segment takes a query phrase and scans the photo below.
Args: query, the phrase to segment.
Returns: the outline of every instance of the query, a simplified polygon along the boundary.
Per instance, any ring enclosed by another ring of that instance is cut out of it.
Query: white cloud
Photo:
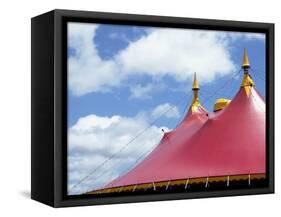
[[[178,81],[185,81],[191,78],[195,70],[198,74],[201,82],[207,82],[212,80],[216,74],[225,74],[233,72],[234,66],[227,46],[226,39],[221,37],[219,33],[211,31],[190,30],[170,29],[157,29],[133,43],[132,43],[118,55],[117,59],[126,73],[136,73],[147,74],[154,77],[169,75]]]
[[[179,82],[185,82],[191,79],[194,72],[196,71],[201,83],[210,82],[217,76],[229,74],[234,72],[235,66],[230,54],[229,42],[243,37],[250,40],[255,39],[264,39],[264,34],[248,33],[239,33],[212,31],[171,29],[169,28],[152,28],[144,35],[137,40],[130,42],[128,46],[109,60],[104,60],[100,58],[93,40],[98,26],[93,24],[68,23],[68,38],[69,46],[76,50],[76,55],[69,57],[68,67],[69,73],[69,86],[72,93],[78,96],[92,92],[100,92],[111,91],[113,87],[118,87],[129,78],[134,75],[147,75],[155,79],[160,79],[164,76],[169,76]],[[148,86],[136,86],[136,88],[131,88],[131,96],[137,98],[147,95],[152,88]]]
[[[163,115],[164,116],[167,118],[178,118],[180,115],[180,113],[177,107],[168,103],[158,105],[151,113],[151,115],[153,118],[157,118]]]
[[[152,98],[152,94],[154,94],[158,92],[161,92],[165,87],[164,83],[149,83],[145,85],[135,85],[130,87],[130,91],[131,93],[130,98],[135,99],[150,99]]]
[[[95,36],[96,29],[98,28],[98,25],[90,24],[86,24],[68,23],[68,46],[74,48],[77,55],[68,57],[68,64],[69,86],[71,91],[76,95],[81,95],[92,92],[104,92],[110,90],[112,87],[120,85],[120,81],[122,80],[115,62],[114,61],[102,60],[99,56],[93,40]]]
[[[146,128],[149,124],[145,117],[144,119],[142,115],[134,117],[124,117],[118,116],[106,117],[102,117],[95,115],[91,115],[80,118],[68,131],[68,163],[69,169],[68,173],[69,185],[69,193],[73,194],[82,193],[103,185],[109,182],[130,169],[141,159],[151,152],[163,136],[161,129],[165,129],[165,131],[169,131],[169,129],[165,127],[161,127],[153,126],[147,130],[127,146],[125,145]],[[106,163],[87,179],[75,188],[71,188],[84,177],[88,175],[97,167],[116,153],[119,153],[117,155]],[[123,149],[122,147],[127,147]]]

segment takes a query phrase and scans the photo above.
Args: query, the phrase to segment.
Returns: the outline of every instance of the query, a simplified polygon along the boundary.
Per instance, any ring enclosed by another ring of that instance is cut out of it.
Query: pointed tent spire
[[[243,57],[242,67],[244,70],[244,71],[249,68],[250,68],[250,64],[248,58],[246,48],[244,48],[244,52]]]
[[[241,85],[245,90],[247,95],[249,96],[252,86],[256,85],[255,84],[250,75],[249,74],[248,69],[250,68],[250,64],[249,62],[247,53],[245,48],[244,47],[244,51],[243,58],[242,67],[244,70],[244,74],[243,79]]]
[[[192,87],[193,93],[193,98],[192,102],[191,107],[190,106],[192,112],[194,112],[196,109],[197,108],[201,105],[198,97],[199,86],[197,79],[196,72],[194,74],[194,78]]]
[[[192,90],[199,90],[199,85],[197,79],[196,73],[195,71],[194,76],[193,86]]]

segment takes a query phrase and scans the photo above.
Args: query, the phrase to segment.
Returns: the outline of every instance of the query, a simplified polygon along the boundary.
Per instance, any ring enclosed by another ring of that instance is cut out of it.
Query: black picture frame
[[[270,23],[264,23],[233,21],[200,19],[173,17],[139,15],[112,13],[62,10],[54,10],[33,18],[31,22],[31,58],[32,100],[31,109],[32,117],[31,170],[32,174],[31,179],[31,198],[54,207],[61,207],[135,202],[198,198],[244,195],[274,193],[274,24]],[[67,52],[66,23],[70,21],[149,26],[161,27],[203,29],[214,30],[249,32],[266,33],[266,137],[267,141],[266,150],[268,187],[253,189],[239,189],[224,191],[212,191],[181,193],[175,193],[156,195],[140,195],[96,198],[88,195],[72,196],[67,196],[66,191],[67,187],[66,183],[67,161],[66,155],[67,147],[67,59],[66,50]]]

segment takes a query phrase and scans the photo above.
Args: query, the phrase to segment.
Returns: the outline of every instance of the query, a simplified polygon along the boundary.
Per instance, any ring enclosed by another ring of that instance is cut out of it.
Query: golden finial
[[[192,90],[199,90],[199,85],[197,79],[196,73],[195,71],[194,76],[193,86]]]
[[[243,60],[242,67],[243,68],[245,69],[243,70],[250,68],[250,64],[248,58],[246,48],[244,48]]]
[[[193,112],[200,106],[200,102],[198,96],[199,86],[196,75],[196,71],[194,74],[194,79],[192,87],[194,97],[193,95],[193,98],[191,107],[191,111]]]
[[[248,70],[250,67],[250,66],[246,50],[244,47],[244,51],[242,67],[244,70],[244,75],[242,80],[241,87],[243,87],[245,89],[247,96],[249,96],[252,86],[256,85],[255,84],[251,77],[250,76],[248,72]]]

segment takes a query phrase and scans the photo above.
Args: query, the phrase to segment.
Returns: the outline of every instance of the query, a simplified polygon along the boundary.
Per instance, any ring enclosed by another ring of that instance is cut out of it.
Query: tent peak
[[[255,84],[250,75],[249,74],[248,70],[250,67],[250,66],[247,53],[246,48],[244,48],[244,52],[243,57],[242,67],[244,70],[244,74],[241,85],[241,88],[244,88],[246,92],[247,95],[249,96],[251,89]]]
[[[194,78],[192,87],[193,93],[193,98],[192,102],[191,107],[190,106],[192,112],[196,111],[196,109],[200,106],[201,106],[198,96],[199,86],[197,79],[196,72],[194,74]]]

